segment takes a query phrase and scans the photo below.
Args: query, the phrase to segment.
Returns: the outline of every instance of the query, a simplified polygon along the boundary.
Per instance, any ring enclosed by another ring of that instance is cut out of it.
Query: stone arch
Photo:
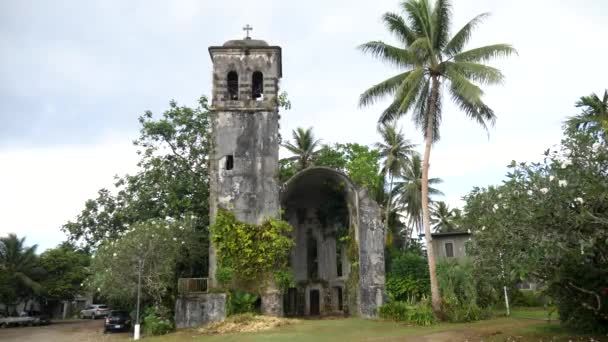
[[[318,290],[321,283],[327,290],[327,296],[321,296],[322,311],[329,313],[332,308],[339,308],[338,299],[332,299],[331,293],[342,295],[342,290],[336,291],[337,287],[343,289],[356,281],[355,289],[348,294],[349,298],[339,301],[345,303],[349,313],[366,317],[377,317],[378,307],[384,303],[384,229],[380,218],[381,212],[379,206],[367,195],[366,191],[358,188],[347,175],[339,171],[325,167],[311,167],[297,173],[282,186],[280,200],[285,220],[289,221],[294,227],[294,239],[296,243],[291,261],[292,268],[297,283],[307,285],[297,290],[304,292],[303,297],[306,303],[300,313],[306,315],[309,311],[310,302],[309,289]],[[328,188],[335,189],[345,203],[348,228],[353,230],[356,246],[357,264],[353,265],[353,260],[349,260],[343,247],[331,238],[335,228],[321,218],[323,210],[315,209],[328,201]],[[321,246],[318,255],[319,279],[310,279],[306,276],[309,265],[303,261],[306,252],[305,239],[309,239],[311,230],[315,232]],[[342,276],[337,275],[337,266],[342,261]],[[334,254],[342,260],[332,260]]]

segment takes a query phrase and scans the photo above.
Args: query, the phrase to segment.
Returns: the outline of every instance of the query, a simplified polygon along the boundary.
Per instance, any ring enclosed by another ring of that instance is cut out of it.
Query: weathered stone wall
[[[287,182],[282,193],[282,203],[290,222],[295,228],[294,235],[296,246],[292,254],[291,265],[297,282],[310,282],[305,286],[306,314],[310,312],[309,290],[315,288],[321,289],[321,309],[328,313],[337,308],[337,296],[330,292],[338,286],[343,290],[343,308],[351,314],[367,318],[375,318],[378,314],[378,308],[385,302],[384,237],[384,228],[381,221],[381,212],[379,206],[363,191],[359,190],[346,175],[332,169],[321,167],[314,167],[300,172]],[[343,248],[342,258],[343,262],[343,277],[337,277],[336,252],[336,240],[331,234],[324,235],[314,214],[315,210],[325,199],[319,196],[320,188],[326,186],[329,181],[345,185],[347,207],[349,208],[349,220],[355,245],[352,252],[348,252]],[[311,282],[307,273],[307,250],[306,246],[308,239],[307,231],[311,231],[317,241],[320,283]],[[297,212],[302,215],[304,209],[306,214],[303,221],[298,219]],[[348,253],[352,254],[353,260],[348,259]],[[350,262],[356,262],[351,269]]]
[[[206,294],[200,294],[189,296],[178,297],[176,301],[175,312],[175,322],[177,328],[183,328],[201,326],[214,322],[224,320],[226,316],[226,294],[220,293],[208,293]]]
[[[359,250],[359,295],[358,299],[360,316],[366,318],[374,318],[378,316],[378,309],[385,301],[385,273],[384,250],[384,228],[381,221],[381,212],[379,207],[363,190],[359,192],[359,232],[358,236]]]

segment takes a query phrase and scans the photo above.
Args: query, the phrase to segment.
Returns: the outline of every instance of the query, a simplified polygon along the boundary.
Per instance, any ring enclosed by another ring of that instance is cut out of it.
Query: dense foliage
[[[39,267],[38,257],[36,254],[36,245],[27,247],[25,244],[25,237],[19,238],[14,234],[9,234],[8,236],[0,238],[0,302],[7,304],[6,310],[9,310],[8,306],[12,306],[21,301],[30,299],[41,293],[42,288],[39,282],[42,278],[44,274],[44,270]]]
[[[143,316],[143,331],[148,335],[163,335],[168,333],[174,330],[174,325],[171,319],[167,316],[167,312],[158,310],[152,306],[147,308]]]
[[[98,197],[87,201],[83,210],[74,221],[70,221],[62,227],[72,241],[78,241],[91,250],[106,241],[118,240],[133,224],[154,219],[163,220],[168,217],[179,220],[195,214],[198,218],[193,224],[195,229],[199,233],[189,242],[198,244],[197,248],[190,249],[191,253],[178,261],[176,272],[183,276],[200,276],[207,273],[208,217],[208,177],[207,166],[209,125],[208,118],[209,107],[206,97],[201,97],[197,108],[182,106],[171,100],[169,109],[158,119],[153,118],[153,114],[148,111],[138,119],[141,125],[140,136],[134,143],[139,149],[137,153],[141,156],[139,163],[140,171],[134,175],[127,175],[117,179],[115,192],[104,189],[99,190]]]
[[[332,168],[342,172],[349,176],[353,182],[360,187],[365,188],[375,199],[379,193],[383,193],[383,176],[380,172],[380,162],[381,156],[379,150],[367,146],[354,143],[343,144],[324,145],[314,153],[311,158],[310,165],[317,166],[322,166]],[[297,159],[288,158],[280,160],[280,180],[284,182],[297,173],[301,168]]]
[[[294,243],[290,235],[292,228],[287,222],[278,219],[268,218],[258,225],[244,223],[237,220],[234,214],[221,208],[215,217],[215,221],[210,228],[212,240],[216,248],[218,257],[218,271],[222,276],[223,285],[252,290],[259,290],[266,285],[267,281],[277,281],[275,273],[287,270],[288,257]]]
[[[66,300],[71,301],[78,295],[84,293],[83,283],[89,275],[90,254],[66,242],[61,244],[57,247],[46,251],[40,255],[35,254],[37,246],[25,246],[25,238],[19,238],[14,234],[9,234],[9,236],[0,238],[0,303],[5,304],[5,314],[15,314],[16,304],[24,302],[27,310],[31,308],[27,305],[30,300],[36,300],[43,304],[42,310],[58,302]]]
[[[40,283],[42,288],[41,294],[45,299],[50,301],[73,300],[77,295],[82,294],[84,289],[82,285],[90,274],[89,266],[91,259],[90,255],[84,251],[76,248],[75,246],[69,243],[64,243],[55,248],[45,251],[40,257],[40,266],[45,272],[45,276]]]
[[[172,307],[171,295],[174,293],[177,282],[176,265],[183,256],[193,254],[192,249],[198,248],[198,244],[194,242],[199,234],[196,228],[197,217],[190,216],[179,221],[173,220],[160,220],[154,219],[137,223],[121,234],[121,238],[114,240],[106,240],[97,249],[92,265],[93,276],[90,280],[89,288],[96,291],[115,307],[129,308],[135,303],[139,273],[141,269],[141,280],[143,301],[152,304],[156,307]]]
[[[504,266],[506,283],[527,279],[532,279],[545,285],[546,291],[556,302],[562,322],[566,325],[588,331],[605,329],[608,325],[608,149],[600,134],[569,128],[561,144],[557,149],[545,151],[544,161],[536,163],[518,163],[513,161],[504,184],[498,187],[476,188],[466,198],[466,210],[465,225],[473,230],[474,239],[470,247],[476,267],[488,274],[499,275],[501,262]],[[497,281],[504,281],[497,276]]]
[[[467,260],[443,260],[438,263],[437,273],[443,301],[445,318],[452,322],[466,322],[478,320],[489,315],[488,311],[483,306],[483,302],[478,294],[485,291],[480,291],[480,287],[486,286],[487,283],[485,277],[480,277],[475,272],[473,268],[473,264]],[[493,301],[485,304],[495,304],[496,296]]]
[[[258,295],[238,290],[230,290],[229,293],[227,303],[227,315],[232,315],[248,313],[253,313],[255,310],[255,304],[260,298]]]
[[[396,301],[387,303],[379,308],[379,316],[382,318],[397,321],[403,321],[412,324],[422,326],[428,326],[433,324],[436,322],[436,318],[429,304],[427,298],[419,302],[412,302]]]
[[[399,253],[395,256],[391,258],[391,262],[386,277],[386,289],[389,300],[394,301],[421,300],[423,296],[429,296],[429,279],[427,261],[421,255],[409,251],[405,253]]]

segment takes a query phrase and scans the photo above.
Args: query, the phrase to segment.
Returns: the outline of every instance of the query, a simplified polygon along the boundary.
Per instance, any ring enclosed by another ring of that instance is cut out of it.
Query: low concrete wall
[[[226,294],[222,293],[208,293],[206,294],[200,294],[178,297],[175,309],[175,322],[177,328],[183,328],[201,326],[214,322],[224,320],[226,316]]]

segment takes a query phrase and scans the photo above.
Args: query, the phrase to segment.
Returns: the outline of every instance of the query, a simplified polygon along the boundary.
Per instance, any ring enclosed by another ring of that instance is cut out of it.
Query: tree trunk
[[[431,93],[427,114],[427,119],[425,149],[422,170],[422,182],[421,186],[422,200],[423,222],[426,243],[428,264],[429,268],[432,305],[432,308],[436,316],[440,319],[444,318],[442,307],[442,299],[440,293],[436,271],[436,263],[430,227],[430,216],[428,195],[429,163],[431,149],[433,141],[433,129],[435,110],[436,110],[435,103],[436,103],[439,89],[439,80],[433,77]]]
[[[387,202],[386,206],[385,221],[386,227],[388,231],[389,225],[389,221],[391,206],[392,194],[393,180],[393,176],[390,172],[387,166],[386,177],[387,179],[389,174],[391,174],[390,177],[389,188]]]

